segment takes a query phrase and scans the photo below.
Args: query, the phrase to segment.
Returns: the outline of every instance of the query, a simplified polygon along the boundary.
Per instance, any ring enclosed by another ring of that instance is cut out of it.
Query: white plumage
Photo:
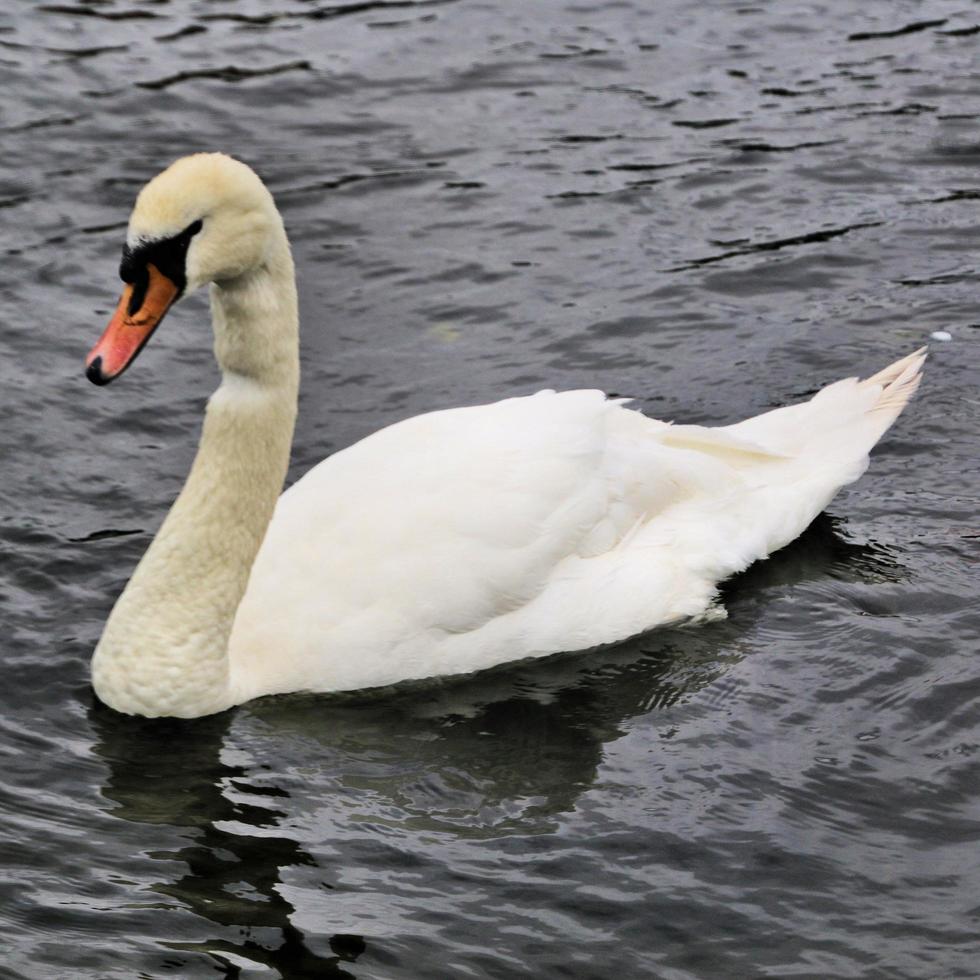
[[[245,166],[216,154],[180,160],[142,192],[131,225],[142,237],[171,234],[203,213],[216,216],[187,254],[188,282],[211,282],[217,350],[225,381],[210,401],[198,456],[181,496],[113,612],[94,659],[94,681],[100,697],[125,712],[195,716],[273,692],[347,690],[474,671],[504,662],[614,643],[653,627],[710,613],[717,583],[797,537],[840,488],[865,471],[868,453],[914,393],[925,354],[920,350],[863,382],[850,378],[827,387],[809,401],[723,428],[668,424],[650,419],[597,391],[547,392],[471,408],[433,412],[392,425],[323,461],[278,499],[295,411],[295,294],[288,246],[269,194]],[[221,274],[222,234],[234,235],[235,277]],[[234,230],[235,208],[249,211],[248,231]],[[242,272],[241,254],[263,255],[262,264]],[[260,249],[245,234],[269,238]],[[270,212],[256,230],[256,211]]]
[[[478,407],[431,413],[389,427],[320,463],[280,498],[231,633],[231,678],[243,698],[273,691],[357,689],[419,678],[470,672],[511,660],[589,648],[622,640],[655,626],[702,615],[709,610],[717,583],[796,538],[839,490],[865,471],[868,451],[915,391],[923,356],[920,351],[863,384],[852,378],[826,388],[810,401],[720,429],[668,424],[649,419],[596,391],[546,392]]]

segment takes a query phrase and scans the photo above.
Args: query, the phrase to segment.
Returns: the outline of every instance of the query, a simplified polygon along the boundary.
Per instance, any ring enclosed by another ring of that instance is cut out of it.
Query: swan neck
[[[226,379],[232,375],[247,378],[264,386],[297,388],[299,372],[298,343],[298,307],[294,268],[287,239],[281,227],[261,266],[234,279],[211,284],[210,291],[215,357]]]
[[[236,702],[229,684],[228,638],[255,559],[285,479],[296,413],[298,382],[298,317],[292,265],[286,244],[285,254],[273,255],[264,267],[232,282],[211,286],[211,301],[216,355],[223,372],[223,381],[208,402],[197,453],[185,485],[112,612],[93,659],[93,683],[100,698],[118,710],[140,715],[194,717],[219,711]]]

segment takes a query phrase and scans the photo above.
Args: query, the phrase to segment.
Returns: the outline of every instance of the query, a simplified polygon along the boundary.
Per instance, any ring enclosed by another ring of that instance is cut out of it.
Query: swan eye
[[[186,275],[185,266],[186,254],[192,238],[203,229],[203,219],[197,219],[180,232],[169,237],[142,241],[133,247],[124,244],[119,272],[122,281],[134,285],[131,301],[131,314],[139,309],[145,292],[147,280],[147,265],[151,263],[177,286],[179,297],[186,285]]]

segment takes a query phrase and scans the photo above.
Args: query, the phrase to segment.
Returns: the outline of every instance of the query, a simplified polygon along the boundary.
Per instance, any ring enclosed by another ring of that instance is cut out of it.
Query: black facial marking
[[[170,238],[141,242],[134,248],[124,245],[119,273],[122,281],[134,285],[128,311],[131,316],[141,308],[149,281],[147,266],[150,262],[177,286],[177,298],[181,296],[186,286],[185,260],[190,241],[204,226],[199,218],[182,231]]]

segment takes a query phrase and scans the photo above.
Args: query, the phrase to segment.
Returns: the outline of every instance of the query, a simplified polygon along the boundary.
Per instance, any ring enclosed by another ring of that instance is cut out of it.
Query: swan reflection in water
[[[180,870],[154,883],[151,890],[193,913],[208,932],[190,942],[159,938],[161,962],[187,968],[202,955],[233,977],[247,964],[263,964],[283,976],[354,977],[358,956],[388,958],[385,909],[374,906],[357,922],[357,892],[370,888],[384,905],[385,875],[411,867],[446,874],[444,849],[455,843],[551,834],[596,780],[606,745],[621,736],[627,720],[656,710],[664,714],[664,735],[687,702],[743,658],[751,646],[746,636],[772,600],[765,592],[825,578],[862,582],[900,580],[903,570],[878,546],[848,543],[838,534],[833,520],[823,514],[797,542],[728,583],[724,597],[731,618],[693,630],[663,630],[596,654],[562,656],[512,666],[454,681],[390,689],[381,696],[284,696],[195,721],[147,720],[122,716],[94,702],[91,709],[97,752],[109,769],[103,792],[120,820],[177,829],[185,845],[163,851],[148,828],[143,856],[158,872]],[[301,905],[314,895],[313,912]]]

